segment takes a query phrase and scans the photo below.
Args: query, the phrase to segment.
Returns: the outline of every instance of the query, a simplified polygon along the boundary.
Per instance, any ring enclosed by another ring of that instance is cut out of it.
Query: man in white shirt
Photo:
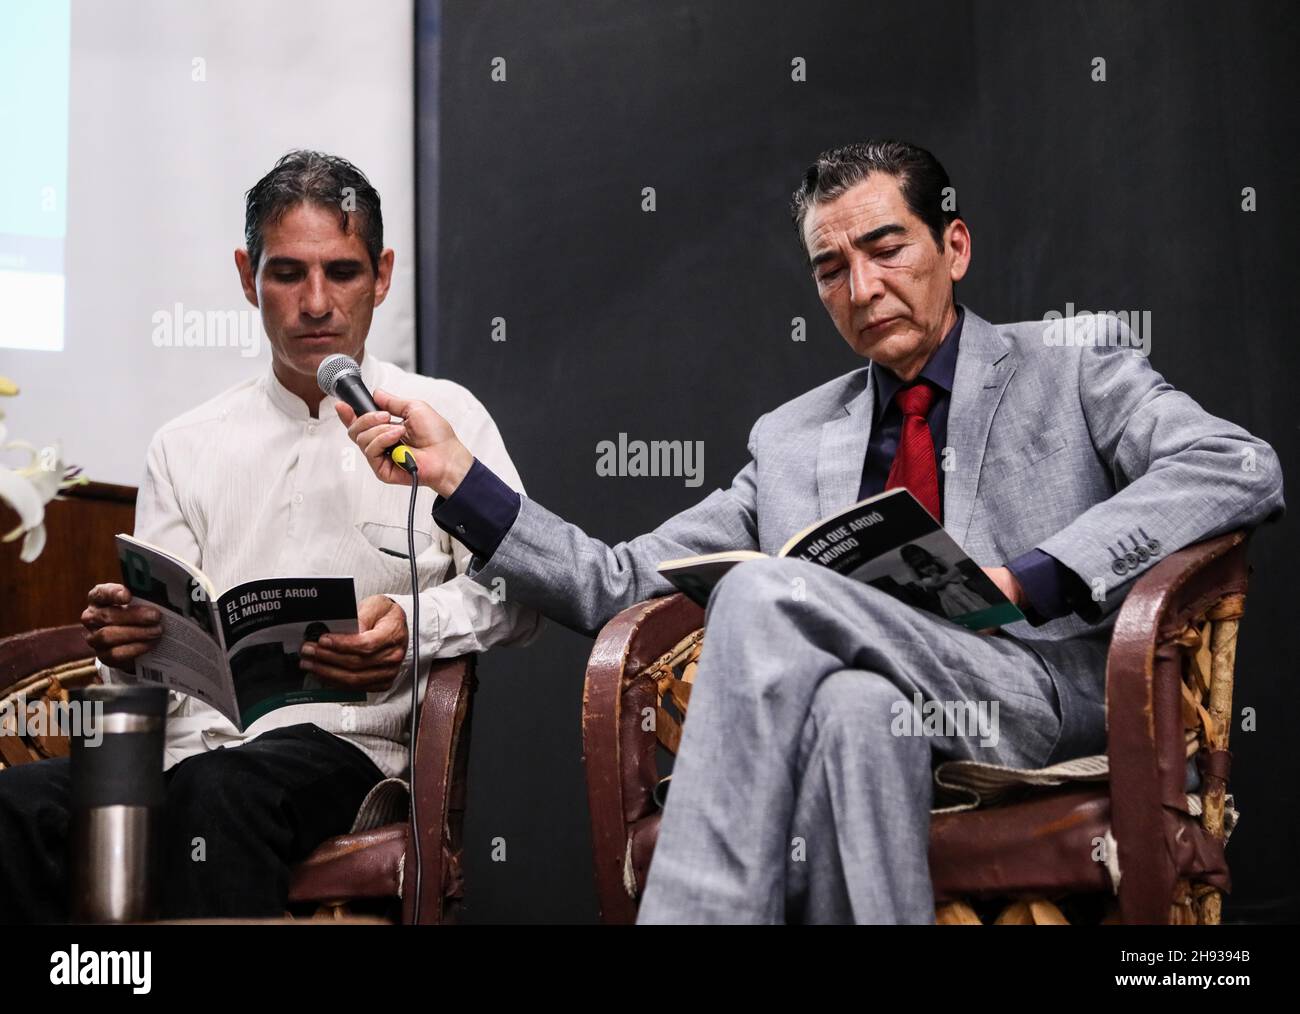
[[[245,296],[259,309],[273,351],[271,370],[234,387],[164,425],[152,439],[137,504],[135,535],[201,567],[219,590],[247,580],[279,576],[351,575],[358,593],[359,634],[328,635],[304,647],[302,667],[327,686],[366,693],[364,703],[317,702],[277,708],[240,731],[218,712],[194,698],[171,694],[164,761],[168,789],[161,860],[163,916],[274,916],[285,908],[290,869],[323,839],[347,831],[364,796],[383,777],[401,777],[406,771],[410,688],[414,667],[409,643],[410,577],[406,528],[410,492],[375,480],[316,382],[317,366],[329,354],[344,353],[359,361],[365,386],[438,404],[492,469],[518,490],[523,488],[491,417],[473,395],[455,383],[414,375],[364,353],[373,311],[387,295],[395,253],[383,247],[379,197],[361,172],[344,160],[312,152],[291,152],[247,194],[246,244],[234,254]],[[0,771],[0,921],[58,921],[67,911],[68,762],[60,758]],[[422,593],[419,635],[422,676],[431,660],[532,639],[539,617],[464,576],[471,553],[432,524],[433,493],[420,489],[415,514],[416,563]],[[106,680],[121,679],[160,634],[156,610],[130,604],[130,593],[119,583],[92,588],[82,619]]]

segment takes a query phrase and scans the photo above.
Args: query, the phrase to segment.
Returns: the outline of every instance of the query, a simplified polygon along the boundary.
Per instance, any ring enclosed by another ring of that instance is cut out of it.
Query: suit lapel
[[[944,472],[944,529],[963,547],[972,518],[981,467],[994,413],[1015,370],[1015,360],[1010,347],[993,326],[966,308],[947,424],[947,445],[951,452],[951,470]]]
[[[834,418],[823,424],[817,460],[817,484],[820,513],[823,517],[848,507],[858,499],[863,467],[873,419],[874,385],[870,373],[873,366],[859,371],[861,389],[844,404]]]

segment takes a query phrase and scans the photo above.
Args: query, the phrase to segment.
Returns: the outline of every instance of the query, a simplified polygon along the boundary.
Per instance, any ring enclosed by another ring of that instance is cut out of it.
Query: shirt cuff
[[[434,659],[440,657],[441,646],[440,617],[433,596],[421,596],[421,608],[419,638],[419,664],[417,669],[414,653],[415,638],[411,637],[413,600],[411,594],[389,594],[389,598],[396,603],[403,612],[408,634],[406,652],[393,683],[387,690],[369,694],[367,703],[376,703],[390,698],[394,689],[400,686],[403,694],[410,695],[405,681],[413,675],[418,680],[423,681]],[[423,694],[424,687],[422,682],[419,694]]]
[[[433,519],[438,526],[469,549],[475,556],[485,561],[492,557],[500,543],[513,525],[519,511],[521,502],[519,494],[476,458],[467,473],[450,498],[436,497],[432,512]]]
[[[1066,567],[1053,557],[1039,549],[1033,549],[1005,565],[1019,583],[1024,593],[1026,617],[1033,626],[1039,626],[1049,621],[1066,615],[1072,611],[1067,598],[1067,591],[1071,574]]]

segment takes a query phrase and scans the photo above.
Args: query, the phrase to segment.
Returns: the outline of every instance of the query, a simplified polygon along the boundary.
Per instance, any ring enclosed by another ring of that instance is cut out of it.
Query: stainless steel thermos
[[[158,893],[157,865],[164,796],[163,753],[167,692],[162,686],[113,684],[87,687],[71,692],[72,707],[82,710],[79,735],[71,736],[71,828],[69,862],[71,885],[71,918],[77,922],[129,922],[156,918]]]

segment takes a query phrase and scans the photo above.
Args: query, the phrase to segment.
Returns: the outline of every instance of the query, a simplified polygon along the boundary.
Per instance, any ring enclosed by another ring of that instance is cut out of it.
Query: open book
[[[358,627],[355,587],[352,577],[270,578],[241,583],[218,596],[210,580],[200,570],[160,548],[120,533],[115,539],[124,583],[136,604],[146,602],[159,608],[162,636],[153,649],[135,659],[135,680],[154,682],[204,701],[227,717],[241,732],[271,710],[289,705],[327,701],[365,701],[365,692],[323,687],[313,675],[299,668],[301,645],[326,633],[357,633]]]
[[[975,630],[1004,625],[1025,618],[906,488],[896,488],[859,502],[841,512],[820,521],[792,537],[778,553],[778,557],[793,557],[824,566],[883,591],[905,602]],[[664,561],[658,569],[672,584],[702,606],[706,604],[712,589],[732,567],[745,560],[766,558],[764,553],[741,550]]]

